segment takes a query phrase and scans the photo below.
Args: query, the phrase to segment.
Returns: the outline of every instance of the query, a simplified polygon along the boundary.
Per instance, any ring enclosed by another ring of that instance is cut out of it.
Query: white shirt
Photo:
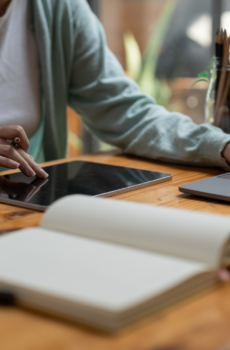
[[[5,15],[0,18],[0,126],[13,125],[20,125],[25,129],[26,133],[29,138],[35,133],[39,126],[41,121],[40,77],[39,70],[38,54],[34,36],[29,27],[29,7],[28,0],[12,0]]]

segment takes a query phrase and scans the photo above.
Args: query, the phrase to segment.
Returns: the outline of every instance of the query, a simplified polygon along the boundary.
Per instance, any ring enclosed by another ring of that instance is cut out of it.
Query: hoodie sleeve
[[[72,0],[75,46],[68,97],[70,106],[80,114],[84,123],[90,131],[100,139],[118,147],[126,153],[162,161],[191,164],[202,166],[218,166],[223,168],[230,169],[228,164],[221,154],[225,146],[230,140],[230,135],[225,134],[218,128],[208,124],[197,125],[187,116],[174,112],[169,112],[161,106],[157,105],[152,97],[141,93],[138,86],[133,80],[126,76],[122,68],[115,57],[107,47],[106,40],[102,26],[96,17],[91,11],[85,0]]]

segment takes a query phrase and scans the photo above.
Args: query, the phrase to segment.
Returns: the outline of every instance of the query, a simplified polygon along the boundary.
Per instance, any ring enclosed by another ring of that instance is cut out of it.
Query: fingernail
[[[14,169],[18,169],[20,166],[20,164],[12,160],[9,161],[10,168]]]
[[[42,178],[48,178],[49,176],[50,175],[46,173],[43,169],[39,169],[37,172],[37,175]]]
[[[32,177],[36,175],[36,174],[33,169],[29,167],[27,170],[27,175],[30,177]]]

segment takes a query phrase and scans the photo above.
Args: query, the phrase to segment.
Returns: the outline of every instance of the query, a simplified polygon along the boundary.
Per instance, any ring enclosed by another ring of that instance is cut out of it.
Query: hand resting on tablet
[[[15,169],[19,168],[25,175],[29,177],[35,176],[42,178],[47,178],[48,174],[37,164],[27,152],[29,147],[29,141],[24,130],[21,126],[6,126],[4,127],[0,127],[0,166],[7,167],[5,168]],[[9,141],[15,139],[17,136],[20,140],[18,147],[13,146]]]

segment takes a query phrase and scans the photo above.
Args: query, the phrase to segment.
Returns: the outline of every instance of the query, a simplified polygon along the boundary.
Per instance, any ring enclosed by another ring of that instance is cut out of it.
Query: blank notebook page
[[[8,234],[0,239],[0,280],[14,285],[57,297],[111,311],[120,311],[155,296],[194,275],[205,270],[206,266],[202,263],[193,262],[121,246],[55,232],[43,229],[35,228]]]

